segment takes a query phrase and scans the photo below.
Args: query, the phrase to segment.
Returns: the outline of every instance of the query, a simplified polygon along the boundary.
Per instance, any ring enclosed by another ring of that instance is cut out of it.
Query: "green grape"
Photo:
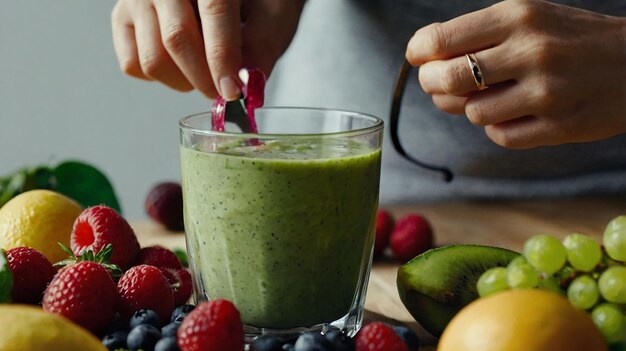
[[[604,336],[608,343],[614,343],[622,340],[624,332],[625,322],[624,315],[617,305],[609,303],[605,303],[596,307],[592,312],[591,316],[594,323]]]
[[[617,261],[626,262],[626,216],[619,216],[610,221],[604,232],[603,243],[609,257]]]
[[[534,288],[538,286],[539,282],[539,275],[533,266],[530,265],[530,264],[518,261],[518,262],[511,264],[507,267],[507,282],[510,288]]]
[[[588,309],[594,306],[599,299],[599,293],[597,284],[595,280],[589,276],[584,275],[575,279],[570,285],[567,291],[567,297],[573,305],[580,309]]]
[[[507,281],[507,269],[503,267],[497,267],[488,270],[482,274],[477,283],[477,290],[480,297],[484,297],[495,293],[501,291],[509,289]]]
[[[546,235],[538,235],[529,239],[524,246],[524,255],[529,263],[539,271],[551,275],[555,273],[565,265],[567,253],[564,246],[559,240],[552,236]]]
[[[587,272],[591,271],[601,262],[602,256],[602,252],[598,243],[593,239],[584,235],[575,233],[569,235],[564,239],[563,244],[567,252],[567,259],[574,268],[580,271]]]
[[[519,255],[509,262],[508,267],[511,267],[516,265],[523,264],[525,265],[529,263],[523,255]]]
[[[598,283],[601,294],[607,301],[620,304],[626,303],[626,267],[622,266],[612,266],[602,273],[599,279]]]

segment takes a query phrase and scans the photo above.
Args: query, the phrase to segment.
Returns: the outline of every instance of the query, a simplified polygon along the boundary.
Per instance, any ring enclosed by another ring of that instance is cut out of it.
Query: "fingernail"
[[[230,77],[225,77],[220,79],[219,84],[220,82],[220,91],[222,96],[228,101],[236,100],[240,97],[241,93],[240,88],[234,79]]]

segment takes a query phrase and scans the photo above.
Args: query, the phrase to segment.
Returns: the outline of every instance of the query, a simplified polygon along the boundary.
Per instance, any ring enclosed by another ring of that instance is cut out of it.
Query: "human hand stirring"
[[[256,1],[200,0],[191,2],[187,0],[118,0],[112,14],[112,28],[115,51],[122,71],[136,78],[159,81],[169,87],[181,91],[196,89],[209,98],[220,95],[229,100],[238,99],[241,93],[241,82],[238,76],[239,69],[248,65],[258,67],[268,76],[276,61],[287,48],[295,32],[304,0],[260,0]]]

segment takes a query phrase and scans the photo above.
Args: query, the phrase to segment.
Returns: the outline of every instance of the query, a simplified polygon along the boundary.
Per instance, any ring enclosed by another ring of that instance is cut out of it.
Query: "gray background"
[[[87,161],[102,169],[113,182],[121,201],[125,216],[138,219],[143,216],[143,200],[150,187],[159,181],[180,179],[179,168],[177,122],[179,117],[208,109],[210,102],[195,92],[184,94],[172,91],[160,85],[141,81],[124,76],[118,68],[113,49],[110,31],[110,13],[115,1],[101,0],[0,0],[0,176],[24,166],[42,163],[54,163],[67,159],[78,159]]]
[[[177,120],[182,116],[210,109],[210,102],[195,92],[187,94],[177,93],[160,85],[126,77],[119,71],[112,46],[109,20],[115,0],[0,0],[0,175],[24,166],[56,162],[70,158],[88,161],[103,169],[114,182],[126,216],[132,218],[143,217],[143,200],[150,187],[160,181],[180,179],[179,168]],[[409,151],[423,161],[452,168],[457,178],[451,183],[445,183],[437,175],[410,164],[393,151],[387,130],[383,152],[381,199],[382,204],[467,199],[536,198],[626,194],[626,135],[595,143],[570,145],[521,151],[503,149],[489,141],[481,128],[472,125],[465,119],[438,111],[414,79],[410,79],[406,89],[400,135]],[[492,4],[497,0],[448,0],[440,2],[405,0],[316,0],[309,1],[293,46],[276,68],[269,82],[266,105],[314,106],[355,110],[387,118],[396,73],[404,58],[406,43],[416,28]],[[622,16],[626,16],[626,0],[559,0],[573,5]]]

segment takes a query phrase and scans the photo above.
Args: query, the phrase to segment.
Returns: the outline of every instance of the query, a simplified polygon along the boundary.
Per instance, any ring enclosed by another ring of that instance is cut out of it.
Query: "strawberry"
[[[392,250],[397,259],[402,262],[406,262],[433,247],[433,235],[431,227],[427,220],[422,216],[415,214],[411,214],[402,218],[397,222],[391,235],[390,244]]]
[[[171,182],[166,182],[155,185],[150,191],[145,201],[145,208],[148,215],[155,221],[161,224],[171,231],[180,231],[184,229],[183,216],[183,200],[182,189],[179,183]]]
[[[230,301],[219,299],[200,304],[191,312],[186,316],[177,333],[179,347],[181,351],[244,351],[244,332],[243,327],[238,310]]]
[[[161,271],[171,285],[173,290],[174,302],[174,306],[179,306],[185,304],[189,299],[191,295],[192,291],[192,282],[190,273],[185,269],[160,268]]]
[[[363,327],[356,337],[356,347],[355,351],[409,351],[408,347],[402,339],[394,332],[392,328],[381,322],[374,322]]]
[[[138,264],[145,264],[153,266],[160,268],[169,268],[177,270],[181,269],[182,265],[176,254],[169,250],[163,247],[159,246],[152,246],[143,248],[139,251],[138,260]]]
[[[376,225],[374,252],[374,257],[380,256],[389,243],[390,236],[394,227],[394,220],[390,213],[384,210],[378,210],[377,214]]]
[[[117,298],[118,298],[115,284],[109,272],[101,265],[95,262],[83,261],[62,269],[54,278],[46,290],[43,299],[43,309],[48,312],[60,315],[74,322],[95,333],[102,332],[113,319],[116,312]]]
[[[123,316],[128,318],[136,311],[142,309],[150,309],[154,311],[158,314],[161,321],[168,321],[172,312],[174,299],[172,287],[159,268],[152,266],[143,264],[131,268],[122,276],[118,282],[118,290],[120,297],[120,312]]]
[[[12,302],[17,303],[40,304],[44,292],[48,284],[54,277],[56,270],[47,258],[42,254],[34,249],[25,247],[18,247],[10,249],[6,253],[8,262],[13,279]]]
[[[111,264],[115,264],[124,269],[128,269],[136,259],[140,247],[134,232],[128,223],[114,209],[101,205],[88,208],[83,211],[75,221],[71,235],[71,248],[75,255],[79,256],[87,250],[91,250],[96,253],[101,251],[108,244],[112,244],[114,249],[110,261]]]

